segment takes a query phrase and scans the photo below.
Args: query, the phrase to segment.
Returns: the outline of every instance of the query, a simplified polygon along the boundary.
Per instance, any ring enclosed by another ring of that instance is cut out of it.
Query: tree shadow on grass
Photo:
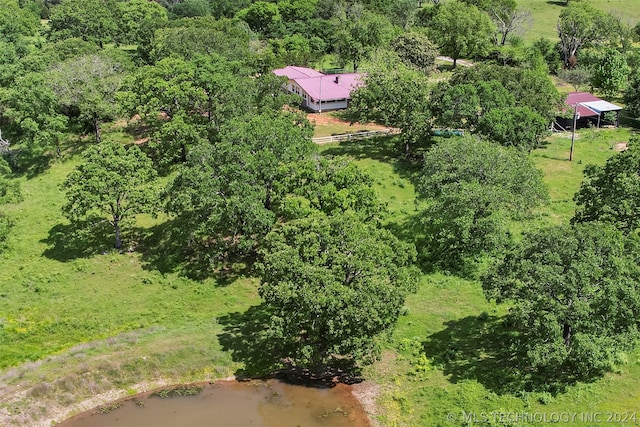
[[[274,338],[268,331],[267,326],[271,320],[271,312],[265,303],[251,307],[244,313],[231,313],[218,318],[218,322],[223,326],[223,330],[217,337],[224,351],[230,351],[235,362],[243,363],[244,367],[234,373],[239,380],[257,378],[276,378],[287,383],[322,388],[331,387],[340,382],[350,384],[361,382],[360,371],[351,360],[347,360],[335,366],[326,367],[320,372],[313,372],[307,369],[296,367],[284,356],[292,352],[284,340]]]
[[[19,177],[24,176],[28,179],[32,179],[48,170],[55,158],[51,153],[31,152],[28,150],[21,148],[11,150],[11,152],[6,157],[15,175]]]
[[[82,221],[71,224],[60,224],[56,225],[49,230],[48,237],[40,241],[44,243],[50,246],[43,252],[43,256],[52,259],[65,262],[80,258],[86,258],[109,251],[113,249],[114,239],[113,230],[110,225],[104,223],[96,224],[91,221]]]
[[[138,249],[142,254],[141,259],[145,269],[158,271],[165,274],[170,273],[177,273],[190,279],[200,281],[210,278],[214,278],[218,286],[225,286],[229,285],[239,278],[244,276],[251,275],[252,263],[245,260],[241,262],[232,260],[222,264],[216,263],[212,256],[212,250],[195,243],[190,245],[183,242],[189,241],[181,230],[179,224],[173,220],[169,220],[161,224],[145,229],[139,228],[135,230],[139,242]]]
[[[506,325],[502,318],[486,316],[469,316],[459,320],[446,322],[446,329],[431,335],[423,344],[426,356],[436,365],[442,366],[443,372],[449,376],[452,383],[468,380],[476,380],[489,390],[497,394],[511,394],[525,392],[538,392],[563,393],[567,387],[579,381],[592,381],[597,378],[582,378],[569,373],[535,371],[526,364],[526,349],[518,340],[518,335]]]
[[[233,361],[243,363],[244,367],[234,374],[239,378],[253,378],[269,376],[283,367],[279,356],[282,352],[281,344],[267,335],[266,328],[270,321],[271,314],[265,304],[250,307],[245,313],[236,312],[228,314],[218,318],[218,322],[223,326],[223,331],[217,336],[223,350],[231,352]]]

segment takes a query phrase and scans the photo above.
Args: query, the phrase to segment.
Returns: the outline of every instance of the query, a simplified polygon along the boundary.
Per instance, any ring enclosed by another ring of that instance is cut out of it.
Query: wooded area
[[[636,412],[638,403],[621,399],[608,388],[640,389],[639,339],[640,313],[640,139],[635,134],[640,113],[640,23],[626,21],[594,0],[544,4],[557,13],[556,38],[530,36],[530,24],[541,12],[515,0],[277,0],[0,0],[0,384],[0,424],[23,425],[60,420],[46,406],[71,408],[87,396],[164,378],[176,382],[204,381],[231,376],[262,377],[285,372],[320,381],[369,381],[379,387],[375,417],[381,425],[464,425],[462,418],[446,418],[448,413],[560,409],[576,411],[615,401],[620,411]],[[282,90],[287,80],[271,72],[288,64],[324,71],[363,72],[362,84],[352,91],[348,109],[331,114],[347,134],[355,122],[389,127],[387,134],[320,145],[313,142],[316,129],[299,96]],[[551,135],[553,121],[572,114],[563,102],[570,90],[587,90],[624,106],[621,129],[584,129],[577,132],[577,161],[569,162],[569,134]],[[25,394],[12,393],[24,376]],[[80,353],[83,367],[69,360]],[[588,388],[585,399],[571,403]]]

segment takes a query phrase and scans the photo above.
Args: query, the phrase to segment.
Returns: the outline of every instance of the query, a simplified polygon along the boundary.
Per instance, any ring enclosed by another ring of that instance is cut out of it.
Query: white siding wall
[[[326,110],[345,109],[348,107],[348,100],[336,100],[338,101],[322,102],[322,110],[324,111]],[[313,103],[309,101],[305,105],[310,109],[314,111],[319,111],[320,107],[318,102]]]

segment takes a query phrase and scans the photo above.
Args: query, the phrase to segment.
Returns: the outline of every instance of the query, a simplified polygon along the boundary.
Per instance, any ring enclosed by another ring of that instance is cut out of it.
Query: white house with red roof
[[[290,93],[299,94],[302,98],[302,103],[303,107],[315,112],[320,112],[328,110],[333,110],[344,109],[348,107],[352,91],[362,84],[362,75],[358,73],[348,73],[327,75],[309,68],[293,66],[289,66],[272,71],[278,76],[285,76],[289,79],[285,87]]]

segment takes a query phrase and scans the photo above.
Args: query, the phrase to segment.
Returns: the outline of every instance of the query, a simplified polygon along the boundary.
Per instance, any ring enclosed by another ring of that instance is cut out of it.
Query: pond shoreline
[[[88,410],[77,412],[61,420],[48,419],[43,421],[37,426],[54,425],[58,423],[73,425],[79,422],[81,426],[90,416],[98,414],[107,414],[122,408],[125,412],[121,412],[117,415],[127,418],[127,404],[130,412],[133,402],[139,406],[144,407],[154,399],[158,397],[172,399],[176,397],[204,395],[204,397],[213,392],[222,390],[226,396],[233,396],[233,390],[255,387],[270,389],[274,386],[279,391],[281,387],[289,387],[289,389],[310,391],[316,389],[332,390],[336,387],[334,398],[341,403],[340,408],[351,408],[349,414],[359,420],[358,425],[378,426],[377,422],[373,419],[375,402],[378,388],[375,384],[361,382],[355,385],[350,385],[341,383],[330,386],[308,386],[290,384],[274,378],[264,379],[238,379],[234,377],[229,377],[213,381],[208,381],[179,384],[165,385],[133,394],[128,394],[120,398],[107,401],[102,401]],[[311,409],[304,409],[305,413]],[[93,398],[91,403],[96,403]],[[245,402],[242,398],[239,402]],[[175,395],[170,392],[176,391]]]
[[[162,390],[172,390],[177,388],[194,387],[205,387],[234,382],[260,381],[262,379],[239,379],[233,376],[223,378],[193,382],[177,383],[162,379],[151,381],[144,381],[124,389],[112,389],[95,395],[89,398],[74,402],[64,407],[60,406],[49,407],[47,413],[41,418],[21,420],[19,414],[12,414],[0,407],[0,424],[8,426],[50,427],[84,415],[97,413],[110,407],[119,406],[125,402],[137,399],[145,399]],[[349,385],[351,394],[366,414],[371,426],[375,427],[380,426],[375,417],[377,413],[376,402],[379,392],[379,386],[369,381],[364,381],[356,384]],[[17,395],[12,397],[18,400],[25,397],[30,388],[26,387]]]

